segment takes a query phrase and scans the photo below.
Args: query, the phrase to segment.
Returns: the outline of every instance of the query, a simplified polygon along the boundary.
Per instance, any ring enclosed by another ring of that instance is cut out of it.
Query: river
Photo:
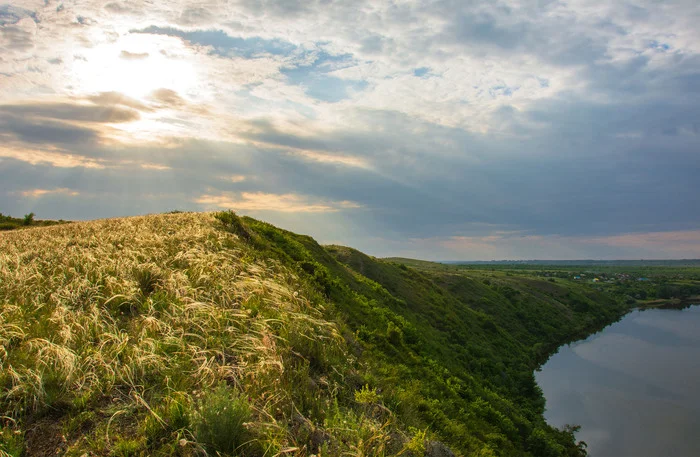
[[[560,348],[535,375],[546,399],[545,419],[553,426],[560,427],[566,424],[576,424],[582,427],[576,436],[587,443],[590,457],[683,457],[700,456],[700,305],[681,310],[666,310],[656,309],[632,312],[616,323],[584,340]]]

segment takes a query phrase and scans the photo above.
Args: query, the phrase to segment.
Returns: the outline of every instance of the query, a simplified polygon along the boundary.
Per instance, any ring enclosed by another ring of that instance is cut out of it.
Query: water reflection
[[[535,376],[547,399],[546,418],[550,424],[560,427],[568,423],[581,425],[582,429],[576,436],[588,443],[590,457],[631,457],[700,456],[700,388],[700,305],[684,310],[654,310],[633,312],[617,323],[583,341],[561,348]]]

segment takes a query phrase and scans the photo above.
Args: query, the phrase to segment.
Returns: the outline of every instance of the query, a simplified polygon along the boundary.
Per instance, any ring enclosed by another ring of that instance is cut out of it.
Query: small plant
[[[410,426],[410,431],[413,435],[411,439],[407,442],[405,450],[416,456],[422,456],[426,454],[426,449],[427,429],[423,430],[419,430]]]
[[[146,442],[149,448],[155,448],[170,441],[172,442],[187,434],[191,423],[190,404],[189,398],[185,394],[180,392],[176,392],[163,399],[161,405],[151,414],[147,416],[143,424],[143,431],[146,438]]]
[[[3,424],[0,428],[0,456],[5,456],[20,457],[24,452],[24,435],[19,429],[15,427],[15,424],[4,418],[0,418],[0,424]]]
[[[116,442],[113,446],[111,450],[110,455],[116,457],[130,457],[140,455],[143,450],[143,444],[141,441],[133,439],[123,439]]]
[[[368,405],[377,404],[380,398],[375,388],[370,389],[368,385],[364,385],[360,390],[355,392],[355,401],[359,403]]]
[[[31,213],[25,215],[23,221],[23,225],[28,226],[33,224],[35,215],[33,212],[29,212]]]
[[[251,434],[246,427],[247,422],[251,420],[251,408],[246,399],[234,389],[225,385],[219,385],[205,395],[200,404],[195,420],[194,428],[197,441],[204,445],[211,454],[220,453],[224,454],[245,455],[245,451],[251,441]]]

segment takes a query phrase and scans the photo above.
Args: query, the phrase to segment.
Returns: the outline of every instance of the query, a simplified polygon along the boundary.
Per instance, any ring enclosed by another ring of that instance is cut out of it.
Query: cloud
[[[3,4],[5,5],[0,5],[0,26],[3,26],[16,24],[25,18],[30,18],[36,21],[36,14],[30,10],[8,4]]]
[[[118,92],[113,91],[111,92],[104,92],[94,95],[89,95],[87,99],[97,105],[106,108],[115,105],[121,105],[127,107],[133,108],[139,111],[149,111],[150,109],[146,104]]]
[[[145,52],[141,53],[134,53],[124,50],[122,50],[120,54],[121,59],[132,60],[140,60],[148,58],[149,54],[149,53]]]
[[[78,196],[79,192],[66,188],[59,188],[55,189],[35,189],[19,192],[20,195],[24,197],[34,198],[38,198],[47,195],[54,195],[58,194],[68,196]]]
[[[184,99],[176,92],[172,90],[164,88],[160,88],[162,89],[158,89],[151,94],[151,98],[163,106],[167,106],[175,108],[179,107],[183,107],[186,103]]]
[[[309,197],[295,194],[274,194],[259,192],[243,192],[239,195],[231,193],[224,193],[216,195],[203,195],[197,198],[196,202],[208,208],[230,208],[242,211],[286,212],[317,213],[335,212],[344,209],[355,209],[360,208],[359,204],[349,201],[331,202],[315,200]]]
[[[12,25],[8,25],[0,28],[0,38],[1,36],[0,44],[3,48],[14,51],[25,52],[31,50],[34,46],[34,34],[27,27],[23,27]]]
[[[90,128],[81,127],[62,122],[58,122],[52,120],[24,118],[12,114],[2,113],[0,116],[0,136],[10,135],[19,140],[31,144],[50,144],[65,145],[82,144],[86,143],[93,144],[98,140],[99,136],[97,132]]]
[[[50,103],[38,103],[10,104],[0,105],[0,115],[39,119],[52,119],[66,121],[76,121],[90,123],[112,123],[131,122],[140,119],[139,111],[118,105],[111,106],[64,102]],[[97,97],[94,101],[104,101],[105,99]]]
[[[220,178],[224,180],[233,183],[240,183],[245,181],[249,178],[248,177],[244,175],[227,175],[229,176],[224,176]]]

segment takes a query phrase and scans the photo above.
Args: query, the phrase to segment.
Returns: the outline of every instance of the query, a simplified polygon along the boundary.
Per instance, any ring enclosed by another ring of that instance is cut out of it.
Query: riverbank
[[[654,300],[646,302],[636,308],[641,310],[650,309],[684,309],[694,305],[700,304],[700,296],[690,296],[692,297],[666,299]]]

